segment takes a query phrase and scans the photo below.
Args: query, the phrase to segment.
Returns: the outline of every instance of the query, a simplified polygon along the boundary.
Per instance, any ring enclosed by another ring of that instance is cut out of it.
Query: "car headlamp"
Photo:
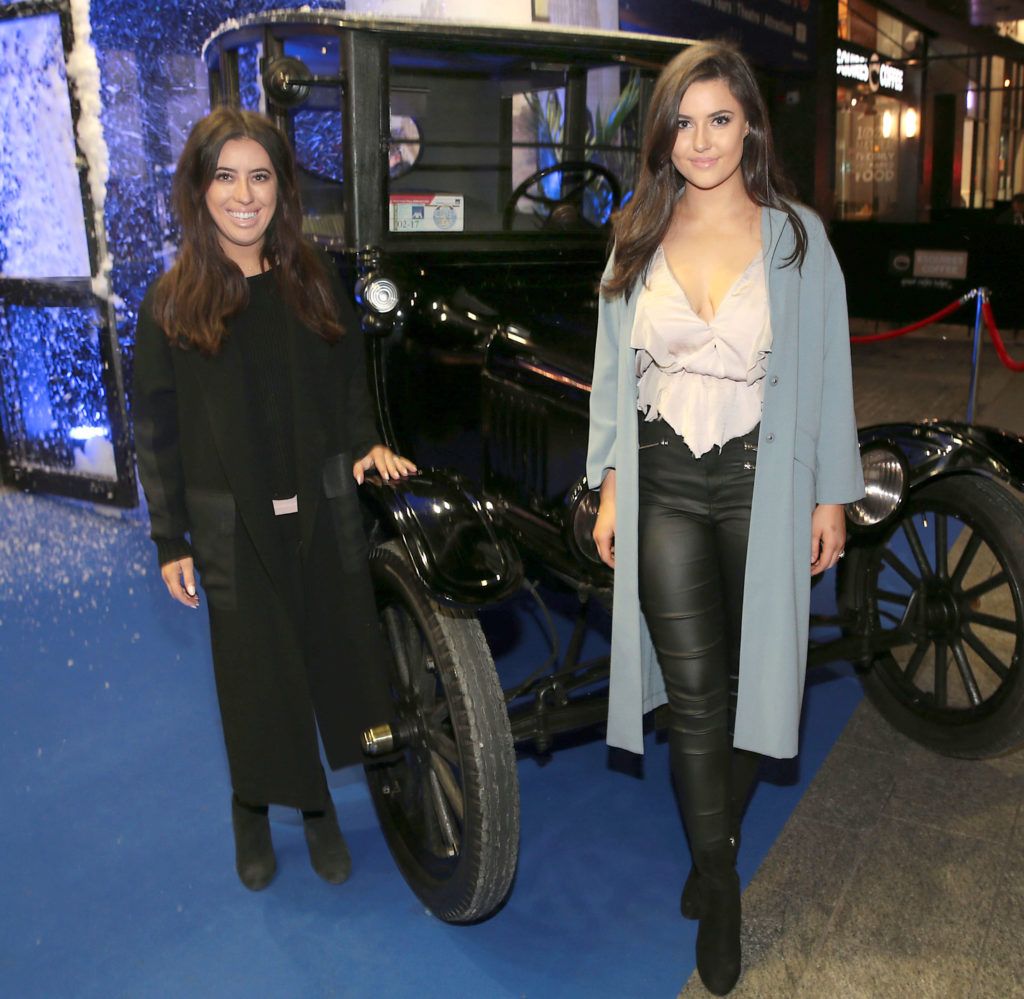
[[[383,315],[393,312],[399,304],[400,298],[398,287],[390,278],[375,276],[366,281],[359,289],[359,294],[364,304],[378,314]]]
[[[861,461],[865,487],[865,495],[862,499],[846,504],[846,515],[851,525],[856,528],[868,528],[877,527],[892,517],[902,504],[908,485],[908,464],[903,454],[886,442],[876,441],[863,446],[861,450]]]
[[[568,523],[571,546],[578,556],[597,565],[603,565],[593,538],[593,530],[596,523],[600,500],[598,491],[589,489],[585,479],[581,479],[569,494],[569,510]]]

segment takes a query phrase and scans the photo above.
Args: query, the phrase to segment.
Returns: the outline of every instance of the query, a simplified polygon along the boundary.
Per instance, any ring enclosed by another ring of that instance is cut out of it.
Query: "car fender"
[[[1000,429],[954,421],[930,421],[915,423],[885,423],[862,428],[858,431],[861,448],[873,443],[883,443],[901,453],[907,464],[906,497],[935,479],[955,475],[979,475],[1002,482],[1018,491],[1024,491],[1024,437]],[[851,595],[861,563],[857,551],[873,544],[882,527],[852,529],[847,542],[848,558],[837,566],[837,593],[841,607],[851,605]],[[891,517],[900,518],[898,507]]]
[[[372,521],[370,533],[372,542],[400,538],[413,569],[424,586],[439,600],[456,606],[479,606],[501,600],[519,588],[522,578],[522,564],[514,547],[496,533],[490,509],[467,490],[464,478],[451,472],[430,468],[402,479],[386,481],[375,475],[368,476],[360,488],[360,498]]]
[[[1024,490],[1024,437],[999,429],[953,421],[926,421],[919,423],[898,423],[873,425],[859,430],[861,447],[870,442],[885,441],[897,449],[906,457],[910,475],[909,485],[911,490],[935,478],[953,474],[979,474],[1002,481],[1018,490]]]

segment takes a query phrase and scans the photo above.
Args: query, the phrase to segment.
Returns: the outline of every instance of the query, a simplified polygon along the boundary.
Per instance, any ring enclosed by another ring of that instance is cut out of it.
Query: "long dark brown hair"
[[[633,197],[614,217],[615,259],[613,273],[601,286],[606,298],[629,297],[668,230],[676,197],[686,182],[670,161],[678,130],[679,105],[686,90],[697,81],[723,80],[740,104],[749,127],[742,152],[741,167],[746,192],[757,205],[786,211],[793,229],[796,246],[784,263],[802,265],[807,246],[806,229],[788,200],[792,190],[777,168],[766,107],[750,66],[736,48],[724,42],[704,42],[685,49],[668,63],[658,78],[651,99],[642,142],[640,173]]]
[[[286,136],[272,122],[254,113],[221,106],[194,125],[180,157],[173,183],[173,206],[181,228],[181,245],[175,264],[157,283],[154,302],[154,317],[172,343],[195,348],[207,355],[217,355],[228,332],[226,321],[246,307],[249,299],[248,284],[239,267],[225,255],[218,239],[218,232],[204,201],[213,179],[223,145],[230,140],[246,138],[258,142],[269,156],[277,181],[276,208],[261,249],[261,262],[274,268],[275,278],[286,302],[308,328],[330,341],[346,332],[337,319],[337,308],[327,271],[317,252],[303,238],[294,156]]]

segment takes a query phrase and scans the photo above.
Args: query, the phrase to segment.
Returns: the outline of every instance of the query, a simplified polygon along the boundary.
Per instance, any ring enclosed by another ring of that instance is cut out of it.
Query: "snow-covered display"
[[[59,17],[55,13],[0,21],[0,276],[20,278],[91,277],[91,272],[77,168],[73,127]]]
[[[101,250],[106,154],[100,122],[99,76],[94,52],[88,45],[88,1],[75,0],[76,20],[84,26],[85,42],[78,41],[66,61],[60,15],[47,11],[0,21],[0,275],[11,289],[0,304],[0,378],[3,384],[2,424],[10,462],[20,468],[76,473],[107,480],[116,478],[99,338],[101,310],[90,306],[88,289],[107,295],[103,252],[91,263],[68,83],[78,104],[78,142],[90,164],[90,195],[96,206]],[[85,287],[77,293],[61,291],[70,282]]]

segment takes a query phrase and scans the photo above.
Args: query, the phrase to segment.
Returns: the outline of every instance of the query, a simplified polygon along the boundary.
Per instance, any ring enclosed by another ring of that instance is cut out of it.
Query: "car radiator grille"
[[[488,492],[497,492],[510,501],[529,509],[539,509],[547,492],[548,479],[547,456],[548,452],[547,405],[532,393],[484,374],[483,415],[485,447],[485,481]]]

